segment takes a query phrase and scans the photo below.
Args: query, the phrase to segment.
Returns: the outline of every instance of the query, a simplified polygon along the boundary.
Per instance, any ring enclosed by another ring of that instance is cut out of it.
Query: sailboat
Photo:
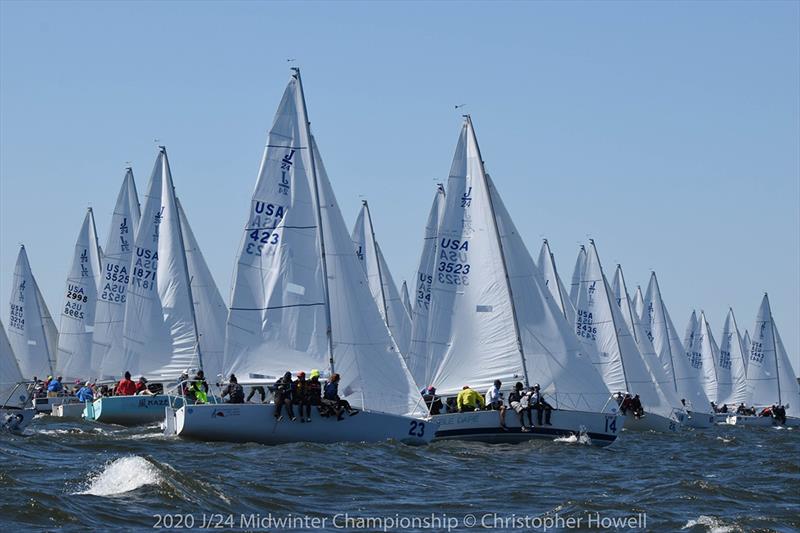
[[[748,401],[747,381],[745,364],[746,354],[743,349],[743,343],[732,308],[729,309],[720,339],[719,356],[717,368],[718,384],[718,404],[728,406],[730,411],[734,411],[739,405]]]
[[[549,402],[559,409],[552,413],[552,425],[537,426],[525,432],[511,412],[506,418],[507,428],[499,427],[497,411],[450,412],[433,416],[441,424],[436,439],[462,439],[489,442],[510,442],[575,435],[585,430],[594,445],[603,446],[613,443],[622,427],[622,417],[602,411],[608,403],[610,395],[601,378],[582,354],[578,341],[541,280],[541,276],[484,167],[471,118],[466,115],[452,163],[444,209],[438,229],[435,272],[432,282],[427,340],[413,345],[413,358],[428,359],[435,372],[431,382],[441,396],[455,396],[467,383],[476,391],[485,391],[498,378],[506,391],[519,382],[528,387],[538,383]]]
[[[118,194],[105,247],[103,248],[101,281],[98,288],[92,348],[91,367],[96,370],[94,376],[104,381],[110,381],[118,377],[125,370],[119,367],[119,357],[113,357],[107,361],[108,354],[118,354],[122,352],[123,330],[125,311],[133,250],[133,241],[140,218],[140,206],[132,169],[128,167]]]
[[[382,251],[375,237],[375,233],[368,202],[364,200],[352,232],[352,238],[356,254],[364,269],[373,298],[401,354],[406,355],[410,346],[411,334],[411,321],[390,272]]]
[[[15,431],[22,431],[30,422],[36,414],[36,410],[28,404],[30,397],[27,384],[23,381],[23,377],[7,336],[4,324],[0,320],[0,428]]]
[[[639,396],[645,411],[645,416],[637,419],[631,416],[626,417],[626,429],[669,432],[678,430],[680,423],[678,414],[666,395],[656,382],[642,355],[633,333],[628,326],[620,308],[614,300],[612,289],[604,274],[594,241],[590,240],[584,273],[580,283],[575,330],[584,341],[594,345],[593,361],[609,389],[616,394],[626,393]]]
[[[691,314],[685,330],[683,345],[685,358],[684,359],[688,366],[687,371],[691,380],[696,381],[702,391],[702,400],[691,403],[691,413],[701,413],[690,421],[689,425],[693,427],[708,427],[713,424],[714,417],[713,413],[706,415],[712,422],[708,422],[703,414],[712,412],[711,404],[716,394],[716,383],[715,372],[713,368],[713,355],[709,353],[704,357],[702,349],[703,337],[701,330],[701,324],[694,309]],[[713,391],[713,396],[709,398],[709,392]],[[698,405],[704,403],[706,405]]]
[[[707,398],[716,405],[719,401],[719,386],[717,372],[717,362],[719,359],[719,349],[705,315],[704,311],[701,310],[700,318],[698,322],[699,330],[698,335],[698,341],[702,364],[702,382]]]
[[[787,414],[787,426],[800,426],[800,386],[795,375],[773,317],[768,296],[765,292],[755,323],[753,337],[750,349],[747,373],[748,390],[751,404],[758,409],[775,404],[784,406]],[[749,425],[758,425],[767,424],[765,420],[772,420],[768,417],[735,417],[730,423]]]
[[[104,363],[109,366],[131,371],[134,377],[143,376],[151,382],[172,385],[183,372],[191,373],[204,369],[204,347],[193,295],[194,277],[189,269],[190,262],[187,256],[187,224],[181,212],[175,193],[166,149],[161,145],[148,188],[141,218],[134,240],[134,250],[126,296],[122,351],[107,353]],[[180,397],[172,399],[166,393],[147,396],[117,396],[101,398],[88,405],[83,418],[100,422],[133,425],[163,420],[166,407],[172,402],[181,403]],[[201,285],[209,283],[207,279],[201,281]]]
[[[24,379],[38,378],[42,380],[54,372],[58,335],[56,326],[44,300],[32,272],[25,247],[21,245],[16,264],[10,300],[10,314],[7,332],[11,348],[16,357]],[[61,398],[41,398],[35,400],[34,404],[37,410],[43,412],[51,412],[52,403],[58,403]]]
[[[413,311],[413,310],[408,290],[407,282],[403,279],[401,287],[401,292],[402,302],[407,314],[410,323]]]
[[[567,321],[572,324],[575,311],[566,289],[559,275],[557,270],[554,256],[550,248],[548,240],[544,238],[537,263],[537,265],[542,276],[545,284],[553,300]]]
[[[97,371],[92,367],[91,356],[98,283],[101,273],[101,256],[92,209],[88,207],[76,242],[72,262],[66,283],[59,331],[57,363],[57,373],[69,381],[77,379],[83,382],[95,376]]]
[[[274,416],[274,404],[224,404],[186,405],[168,412],[165,433],[194,439],[260,443],[365,441],[372,442],[390,439],[411,443],[427,443],[433,438],[437,425],[429,421],[422,400],[371,294],[364,271],[360,265],[309,126],[299,69],[294,68],[269,134],[240,249],[228,319],[224,369],[236,374],[240,384],[270,384],[287,371],[307,371],[323,368],[325,374],[340,373],[339,394],[360,412],[341,421],[313,413],[312,423],[286,420],[279,422]]]
[[[442,185],[438,184],[430,210],[425,229],[423,245],[415,282],[415,296],[412,317],[412,330],[410,352],[407,356],[408,365],[415,382],[423,387],[429,386],[436,368],[432,367],[430,359],[425,356],[429,322],[429,312],[431,300],[431,288],[435,270],[438,229],[445,205],[445,191]]]

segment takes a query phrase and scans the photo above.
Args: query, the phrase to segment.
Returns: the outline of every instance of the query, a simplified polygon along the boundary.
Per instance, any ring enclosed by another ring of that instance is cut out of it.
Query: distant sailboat
[[[706,318],[705,314],[702,310],[699,321],[699,344],[702,361],[703,376],[702,383],[707,397],[717,405],[720,399],[720,392],[726,395],[728,391],[719,391],[719,381],[717,373],[717,365],[720,358],[720,354],[718,346],[713,336],[712,330]]]
[[[646,413],[645,417],[638,419],[627,417],[626,427],[630,429],[641,429],[661,431],[675,431],[679,425],[673,406],[655,381],[643,358],[633,334],[614,299],[611,287],[604,274],[594,241],[590,240],[585,268],[578,296],[576,331],[581,338],[595,346],[594,363],[611,392],[639,395]]]
[[[359,259],[366,274],[371,293],[380,313],[390,331],[400,353],[405,356],[408,352],[411,338],[411,319],[407,312],[376,238],[368,203],[364,200],[352,232],[352,238],[356,255]]]
[[[410,298],[406,281],[404,280],[401,286],[401,293],[403,305],[405,309],[410,321],[412,316],[413,310]]]
[[[14,431],[21,431],[28,425],[37,412],[31,407],[25,407],[29,399],[29,393],[25,384],[21,384],[23,377],[7,336],[2,322],[0,320],[0,427]]]
[[[445,205],[445,194],[444,187],[439,183],[432,203],[426,225],[422,249],[415,282],[415,295],[412,318],[412,330],[410,352],[407,356],[408,366],[416,383],[422,387],[429,386],[435,370],[427,356],[428,350],[429,311],[432,297],[431,288],[435,271],[438,229],[443,213]]]
[[[314,413],[313,424],[287,420],[280,422],[273,418],[275,404],[195,405],[169,410],[166,432],[194,439],[275,443],[305,441],[319,442],[396,440],[420,444],[431,440],[437,425],[422,418],[426,415],[423,402],[370,292],[364,270],[359,262],[309,126],[299,69],[294,69],[273,122],[250,206],[236,268],[227,328],[224,369],[237,375],[239,383],[271,383],[288,371],[323,369],[326,374],[340,373],[339,395],[363,412],[340,421]]]
[[[428,348],[426,353],[412,353],[412,358],[427,359],[435,372],[430,382],[442,396],[455,396],[467,383],[476,391],[486,391],[498,378],[508,390],[517,382],[531,386],[538,382],[542,391],[559,410],[553,412],[552,425],[523,431],[515,417],[507,416],[508,429],[499,428],[497,412],[445,413],[433,417],[442,423],[436,439],[464,439],[495,442],[512,442],[534,438],[548,438],[579,433],[584,427],[594,444],[604,446],[614,441],[623,421],[612,413],[602,413],[610,396],[607,388],[587,358],[582,356],[580,344],[541,281],[541,277],[490,177],[486,174],[471,119],[467,116],[460,134],[450,173],[444,211],[439,224],[429,315],[428,343],[413,346]]]
[[[37,377],[42,380],[54,372],[56,353],[58,341],[58,332],[31,270],[25,247],[21,245],[16,264],[10,300],[10,315],[7,332],[11,347],[18,361],[23,377],[28,380]]]
[[[548,240],[544,238],[538,259],[537,264],[549,292],[555,303],[568,322],[572,323],[574,316],[574,308],[568,294],[558,273],[553,253],[551,252]]]
[[[119,377],[125,370],[119,366],[123,347],[123,328],[133,249],[133,241],[140,217],[140,206],[132,169],[127,167],[122,185],[118,194],[105,247],[102,256],[102,272],[98,290],[94,329],[92,340],[92,368],[95,369],[94,377],[109,381]],[[113,354],[107,363],[106,359],[109,353]]]
[[[748,402],[747,381],[745,364],[746,354],[743,350],[743,344],[734,315],[733,310],[729,308],[721,337],[718,363],[717,367],[718,381],[718,396],[720,405],[727,405],[735,408],[742,403]]]
[[[101,275],[101,256],[92,209],[88,208],[75,245],[73,258],[67,280],[61,314],[60,331],[58,343],[57,373],[69,380],[78,379],[82,381],[96,377],[97,371],[92,365],[92,346],[98,282]]]

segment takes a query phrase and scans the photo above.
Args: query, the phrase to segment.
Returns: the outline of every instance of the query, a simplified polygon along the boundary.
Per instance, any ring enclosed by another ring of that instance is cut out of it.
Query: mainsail
[[[428,358],[429,350],[428,343],[429,313],[432,293],[431,288],[435,271],[438,229],[445,205],[445,194],[443,186],[439,183],[432,203],[426,225],[422,249],[415,284],[415,296],[412,317],[412,327],[411,344],[408,356],[408,365],[414,379],[421,386],[429,386],[436,369]]]
[[[538,259],[537,264],[546,286],[553,300],[567,321],[571,323],[574,314],[574,310],[568,294],[558,273],[553,253],[550,249],[548,240],[544,238]]]
[[[78,378],[84,380],[95,377],[97,373],[92,364],[91,356],[98,282],[101,274],[101,257],[92,209],[88,208],[75,245],[72,263],[66,284],[64,302],[62,308],[58,342],[57,373],[70,380]]]
[[[563,407],[601,410],[610,394],[589,361],[580,354],[580,345],[541,281],[540,275],[490,178],[485,172],[471,120],[467,117],[460,134],[450,173],[444,212],[439,225],[429,318],[430,322],[427,356],[436,370],[432,382],[442,394],[455,394],[467,383],[478,390],[488,388],[496,378],[509,385],[517,381],[529,384],[537,383]]]
[[[652,272],[644,301],[645,311],[643,317],[646,334],[651,340],[668,378],[672,378],[675,390],[679,398],[687,401],[687,408],[701,412],[708,412],[710,408],[708,400],[696,372],[692,370],[690,363],[685,354],[685,350],[663,300],[655,272]]]
[[[654,379],[640,351],[632,332],[628,327],[619,306],[613,301],[612,290],[603,272],[594,241],[590,241],[585,270],[580,285],[575,330],[580,337],[594,344],[596,350],[594,362],[610,391],[638,394],[644,407],[649,411],[669,418],[673,411],[671,403]]]
[[[18,382],[22,381],[23,377],[18,363],[16,359],[8,338],[2,321],[0,321],[0,405],[4,404],[8,398],[8,405],[18,405],[17,398],[9,398],[10,395]]]
[[[16,264],[10,302],[10,315],[7,332],[10,344],[24,378],[29,379],[36,377],[43,379],[53,373],[58,339],[57,329],[41,294],[30,267],[25,247],[21,245]]]
[[[353,245],[309,129],[299,70],[293,69],[293,74],[285,91],[270,131],[250,209],[237,264],[228,319],[224,369],[237,374],[241,382],[272,380],[288,371],[324,368],[341,374],[340,395],[355,405],[372,410],[397,414],[425,414],[418,391],[372,298],[363,269],[353,251]]]
[[[720,343],[719,357],[717,366],[718,388],[718,396],[720,405],[737,405],[748,401],[747,394],[747,384],[745,362],[747,353],[743,351],[743,344],[733,312],[730,308],[725,321]]]
[[[105,379],[117,377],[126,370],[105,362],[107,355],[113,353],[112,360],[121,361],[123,346],[123,327],[133,248],[133,241],[140,217],[140,206],[132,169],[127,167],[121,188],[118,194],[105,247],[102,256],[102,271],[98,289],[94,328],[92,340],[92,360],[91,367],[95,370],[93,375]]]
[[[352,232],[352,239],[356,255],[360,261],[366,275],[371,293],[381,315],[386,323],[401,354],[406,355],[410,346],[411,332],[411,321],[390,272],[386,261],[376,238],[368,203],[364,200]]]
[[[719,391],[719,382],[717,374],[717,366],[720,356],[719,348],[714,338],[710,327],[703,311],[702,310],[699,322],[699,330],[700,338],[699,340],[703,371],[702,376],[702,382],[706,395],[710,401],[718,403],[720,399],[720,391],[723,395],[727,395],[727,390]]]

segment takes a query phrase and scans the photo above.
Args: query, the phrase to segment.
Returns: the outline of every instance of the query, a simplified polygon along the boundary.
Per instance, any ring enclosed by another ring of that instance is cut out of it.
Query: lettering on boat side
[[[138,407],[142,408],[157,407],[165,407],[169,405],[169,401],[168,398],[154,398],[144,399],[144,398],[139,400]]]

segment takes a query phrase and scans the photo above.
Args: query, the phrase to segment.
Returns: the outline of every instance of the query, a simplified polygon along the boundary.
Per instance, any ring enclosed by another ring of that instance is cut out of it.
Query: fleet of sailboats
[[[126,169],[103,248],[100,244],[91,207],[84,216],[67,274],[58,329],[39,290],[24,246],[20,247],[14,274],[8,322],[0,327],[0,426],[21,431],[36,412],[26,380],[61,375],[65,381],[112,383],[127,370],[165,388],[147,396],[106,396],[73,408],[88,420],[129,425],[164,421],[165,433],[198,440],[273,443],[395,440],[420,445],[435,438],[503,442],[585,435],[597,447],[612,444],[624,429],[676,432],[683,427],[706,428],[720,422],[748,426],[773,424],[773,418],[733,412],[737,406],[785,406],[787,425],[800,425],[800,389],[765,295],[752,334],[741,332],[730,308],[717,342],[705,312],[692,312],[682,340],[677,333],[653,271],[646,289],[629,293],[620,264],[608,279],[593,239],[580,247],[569,286],[563,283],[547,238],[534,261],[484,164],[471,116],[465,115],[446,185],[436,186],[424,233],[414,284],[396,284],[378,240],[369,204],[364,200],[352,231],[347,229],[311,129],[299,69],[293,68],[270,130],[241,237],[229,306],[219,292],[175,189],[166,150],[161,145],[141,206],[131,167]],[[316,411],[309,420],[278,419],[274,403],[222,403],[213,390],[206,404],[187,400],[182,388],[201,370],[210,383],[227,383],[235,375],[243,386],[268,387],[287,372],[339,376],[338,394],[359,414],[339,420]],[[434,407],[435,399],[452,400],[467,386],[483,393],[498,380],[504,393],[516,386],[539,390],[555,410],[547,423],[527,428],[510,412],[502,424],[497,411]],[[49,397],[36,400],[48,408],[66,399]],[[634,399],[643,405],[643,414],[629,407]],[[726,406],[724,414],[715,413],[714,406]]]

